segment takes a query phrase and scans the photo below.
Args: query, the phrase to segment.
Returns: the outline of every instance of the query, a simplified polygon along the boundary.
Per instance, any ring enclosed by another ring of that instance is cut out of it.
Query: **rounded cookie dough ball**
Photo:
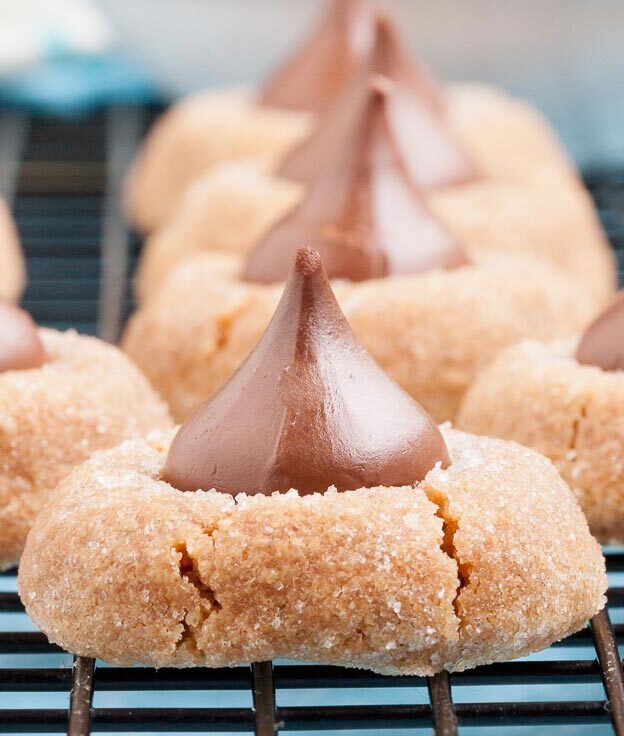
[[[510,180],[532,179],[538,171],[552,169],[558,171],[561,178],[576,176],[573,165],[548,120],[532,105],[526,100],[512,96],[500,88],[480,83],[456,83],[446,86],[448,111],[451,125],[456,135],[473,157],[480,170],[487,175]]]
[[[335,282],[335,294],[359,341],[384,369],[440,422],[454,417],[465,389],[479,371],[498,351],[528,336],[550,337],[571,334],[582,328],[594,312],[593,303],[551,265],[529,257],[499,257],[475,266],[353,283]],[[232,275],[242,264],[239,258],[201,254],[183,264],[132,317],[124,338],[124,347],[169,403],[175,418],[181,420],[223,383],[253,348],[271,318],[282,289],[244,282],[234,276],[227,277],[226,262]]]
[[[282,657],[369,669],[386,674],[432,674],[443,669],[456,670],[525,655],[542,648],[582,627],[605,603],[606,578],[604,560],[573,497],[549,461],[518,445],[466,435],[446,429],[444,433],[452,461],[447,469],[434,468],[417,487],[381,487],[338,493],[334,490],[302,497],[297,493],[234,497],[214,491],[180,492],[160,479],[171,435],[129,442],[116,449],[98,454],[66,478],[36,522],[20,566],[19,589],[30,615],[53,642],[84,656],[97,656],[114,663],[160,666],[227,666]]]
[[[592,298],[596,310],[600,309],[612,298],[616,285],[615,257],[602,229],[591,197],[579,180],[571,179],[563,184],[557,172],[551,169],[533,177],[530,182],[495,180],[482,180],[469,185],[433,192],[428,199],[432,211],[456,236],[471,257],[477,259],[496,253],[532,255],[549,261],[574,281],[578,290]]]
[[[167,223],[149,236],[142,249],[136,279],[136,290],[138,298],[143,301],[156,291],[173,269],[186,258],[202,252],[248,253],[267,231],[300,202],[303,188],[297,183],[270,175],[262,167],[246,162],[229,162],[215,167],[194,182],[187,190],[179,206]]]
[[[244,158],[279,160],[294,146],[305,138],[311,130],[311,114],[261,107],[254,103],[252,95],[244,90],[228,89],[198,93],[178,102],[160,118],[149,133],[130,172],[125,196],[128,215],[141,231],[148,232],[163,224],[174,210],[187,186],[204,171],[214,164],[231,159]]]
[[[526,342],[504,352],[480,374],[467,393],[458,416],[458,425],[473,432],[511,439],[538,450],[552,460],[577,497],[588,519],[591,532],[603,543],[624,543],[624,375],[621,371],[607,372],[598,367],[581,364],[574,358],[577,340],[545,344]]]
[[[42,329],[39,333],[46,353],[46,362],[38,369],[5,371],[0,377],[0,570],[17,564],[32,523],[54,488],[67,473],[97,450],[111,447],[126,438],[143,435],[152,429],[169,427],[171,422],[164,404],[155,394],[144,377],[117,348],[90,337]]]

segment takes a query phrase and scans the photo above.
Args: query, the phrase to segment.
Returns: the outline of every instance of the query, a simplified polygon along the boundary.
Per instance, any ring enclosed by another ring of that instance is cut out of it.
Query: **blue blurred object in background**
[[[17,106],[40,112],[70,114],[89,110],[94,107],[115,104],[152,102],[160,96],[156,85],[134,60],[130,61],[119,48],[116,35],[104,14],[88,0],[55,0],[54,4],[38,0],[22,0],[18,3],[7,0],[0,0],[0,105]]]
[[[0,80],[0,105],[29,108],[34,111],[61,114],[73,114],[87,111],[94,107],[121,104],[150,103],[161,98],[156,85],[133,64],[117,53],[95,57],[75,57],[57,58],[38,64],[35,68],[11,73]]]

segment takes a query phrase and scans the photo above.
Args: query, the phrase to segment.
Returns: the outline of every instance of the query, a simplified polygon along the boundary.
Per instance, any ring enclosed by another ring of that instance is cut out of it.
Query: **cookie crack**
[[[224,315],[216,322],[216,349],[219,351],[223,351],[226,347],[228,343],[230,334],[236,315]]]
[[[196,635],[197,629],[189,624],[187,619],[188,615],[188,611],[179,622],[182,627],[182,632],[175,645],[177,651],[183,648],[193,654],[199,654],[200,652],[197,642]]]
[[[182,632],[176,643],[176,650],[185,649],[193,655],[201,655],[201,649],[197,641],[197,636],[206,621],[209,617],[218,613],[222,608],[214,590],[201,577],[197,561],[189,552],[186,542],[177,542],[172,550],[179,555],[178,566],[179,575],[183,582],[192,585],[199,597],[199,606],[185,610],[179,622],[182,627]]]
[[[186,542],[175,544],[174,549],[180,556],[178,564],[179,573],[182,580],[191,584],[197,592],[201,600],[207,603],[211,613],[218,612],[222,607],[216,596],[215,591],[201,578],[197,561],[188,551]]]
[[[461,559],[455,543],[455,538],[459,525],[459,520],[450,513],[448,498],[441,491],[431,488],[426,488],[425,492],[428,498],[437,508],[435,515],[442,520],[443,538],[440,547],[443,553],[455,562],[457,569],[457,587],[452,603],[455,615],[458,620],[460,630],[463,624],[463,612],[460,598],[463,590],[469,585],[472,565]]]
[[[569,450],[575,452],[577,451],[578,441],[580,435],[581,425],[586,421],[588,409],[587,403],[583,403],[580,408],[579,412],[572,422],[571,432],[571,436],[569,444]]]
[[[241,300],[241,303],[235,306],[227,313],[219,315],[216,321],[216,339],[215,343],[217,352],[223,352],[228,347],[231,334],[235,324],[241,316],[248,308],[251,303],[251,297]]]

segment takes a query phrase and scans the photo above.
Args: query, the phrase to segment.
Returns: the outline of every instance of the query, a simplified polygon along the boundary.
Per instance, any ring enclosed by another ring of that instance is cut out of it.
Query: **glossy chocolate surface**
[[[608,371],[624,370],[624,292],[620,292],[610,306],[592,322],[585,332],[579,344],[576,355],[577,360],[583,364],[596,366]]]
[[[298,252],[273,319],[254,350],[230,380],[183,424],[171,445],[162,478],[181,491],[213,488],[224,493],[268,494],[296,489],[303,494],[322,492],[334,485],[340,492],[365,487],[414,485],[437,463],[449,464],[448,451],[438,428],[427,412],[398,386],[358,344],[335,299],[318,253],[305,247]]]
[[[38,368],[46,361],[45,351],[34,322],[28,313],[14,305],[0,300],[0,372]]]

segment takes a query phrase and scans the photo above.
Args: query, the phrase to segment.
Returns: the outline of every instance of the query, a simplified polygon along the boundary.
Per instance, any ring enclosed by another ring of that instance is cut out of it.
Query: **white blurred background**
[[[482,80],[498,84],[533,101],[550,117],[579,164],[624,163],[624,0],[379,0],[395,15],[410,49],[422,56],[439,75],[449,79]],[[206,86],[260,79],[293,44],[323,7],[323,0],[99,0],[99,5],[111,21],[128,51],[156,76],[168,93],[179,94]]]

